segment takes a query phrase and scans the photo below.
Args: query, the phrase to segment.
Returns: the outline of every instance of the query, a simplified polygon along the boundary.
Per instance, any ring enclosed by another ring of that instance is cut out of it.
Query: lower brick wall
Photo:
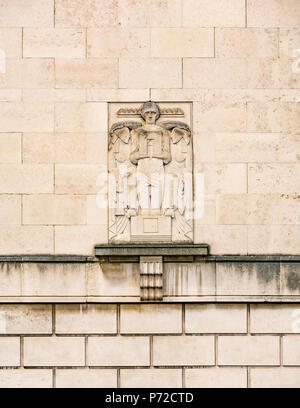
[[[244,304],[212,303],[192,304],[87,304],[0,304],[0,387],[300,387],[300,304]]]

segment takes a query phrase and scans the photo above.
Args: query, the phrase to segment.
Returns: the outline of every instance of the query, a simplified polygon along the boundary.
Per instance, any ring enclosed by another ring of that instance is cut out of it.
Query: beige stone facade
[[[249,303],[205,304],[155,305],[91,304],[65,304],[1,305],[0,365],[6,370],[0,370],[1,387],[126,387],[248,387],[299,387],[300,359],[299,351],[300,335],[294,333],[293,318],[300,311],[296,304],[275,306]],[[298,334],[300,329],[298,320]]]
[[[0,0],[0,387],[300,387],[300,190],[300,1],[294,0]],[[95,257],[94,245],[109,244],[109,211],[103,203],[107,197],[101,186],[102,175],[109,169],[109,129],[118,117],[111,115],[112,107],[140,106],[149,99],[165,106],[189,106],[188,124],[192,135],[194,196],[200,198],[202,211],[193,221],[193,243],[209,245],[210,256],[195,256],[188,260],[163,258],[163,303],[141,303],[139,260],[112,261]],[[204,184],[196,185],[197,174]]]

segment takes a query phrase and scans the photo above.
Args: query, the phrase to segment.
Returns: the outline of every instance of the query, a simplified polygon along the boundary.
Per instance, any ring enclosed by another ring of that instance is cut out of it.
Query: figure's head
[[[158,105],[154,102],[149,101],[149,102],[144,103],[141,110],[141,115],[147,124],[154,124],[159,117],[160,115],[160,113]]]

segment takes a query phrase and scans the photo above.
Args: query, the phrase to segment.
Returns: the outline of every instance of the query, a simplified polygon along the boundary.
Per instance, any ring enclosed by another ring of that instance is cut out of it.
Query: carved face
[[[144,113],[144,118],[146,123],[149,124],[155,124],[157,117],[157,111],[153,110],[154,111],[149,110]]]

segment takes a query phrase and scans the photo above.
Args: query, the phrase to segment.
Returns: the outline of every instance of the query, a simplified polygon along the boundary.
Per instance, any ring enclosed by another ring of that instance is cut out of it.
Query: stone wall
[[[0,387],[31,387],[127,387],[132,386],[219,387],[300,387],[300,332],[299,323],[300,297],[299,259],[300,247],[300,137],[300,0],[0,0]],[[139,263],[111,263],[94,258],[94,246],[108,243],[108,211],[95,205],[100,188],[98,176],[107,170],[108,111],[110,102],[144,102],[150,99],[157,102],[190,102],[192,106],[192,128],[194,155],[194,173],[204,176],[203,216],[194,220],[194,242],[210,244],[210,256],[194,258],[192,262],[164,262],[164,298],[161,304],[140,303]]]
[[[99,190],[96,177],[106,169],[107,135],[107,102],[143,102],[150,98],[156,101],[191,101],[193,105],[194,171],[205,175],[204,216],[195,221],[195,242],[209,243],[213,254],[268,254],[272,253],[295,254],[300,251],[299,206],[299,142],[300,119],[298,59],[294,51],[300,47],[300,12],[298,0],[157,0],[150,1],[115,0],[11,0],[2,3],[0,19],[0,49],[6,53],[6,73],[0,76],[0,222],[1,254],[92,254],[94,245],[107,242],[107,210],[96,208],[95,197]]]
[[[300,387],[300,334],[300,313],[299,305],[237,304],[144,304],[89,304],[38,304],[20,305],[4,304],[0,305],[0,386],[5,387],[17,386],[22,387],[154,387]]]

